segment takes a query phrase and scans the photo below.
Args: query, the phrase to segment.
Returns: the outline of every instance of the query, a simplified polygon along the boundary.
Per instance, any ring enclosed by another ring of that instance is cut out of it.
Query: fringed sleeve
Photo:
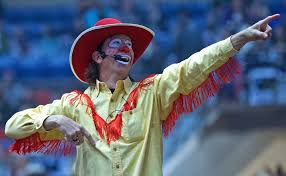
[[[155,80],[157,100],[161,115],[162,124],[164,132],[164,136],[167,136],[174,126],[181,114],[185,112],[192,112],[194,108],[200,107],[204,101],[206,101],[209,97],[214,96],[225,83],[230,83],[240,72],[240,64],[232,57],[237,52],[233,47],[229,38],[212,45],[194,54],[189,58],[180,63],[171,65],[164,70],[162,74],[156,76]]]
[[[193,90],[187,95],[183,95],[181,94],[177,100],[173,103],[173,107],[166,120],[163,122],[164,136],[167,136],[169,132],[173,129],[177,120],[180,116],[182,113],[191,112],[193,111],[193,108],[197,108],[201,106],[205,100],[206,101],[209,97],[215,96],[216,94],[222,86],[223,84],[230,83],[239,73],[240,75],[240,68],[239,64],[235,59],[231,58],[231,59],[217,70],[210,74],[209,76],[203,83]]]
[[[10,152],[14,152],[21,155],[28,154],[33,152],[38,153],[48,154],[63,155],[65,156],[69,154],[73,151],[73,147],[72,143],[69,142],[62,139],[48,139],[44,140],[39,136],[42,135],[38,132],[35,133],[27,137],[20,139],[16,139],[15,143],[10,146],[9,151]]]
[[[72,144],[64,140],[64,135],[57,129],[46,131],[42,126],[45,119],[50,115],[64,115],[73,119],[71,107],[68,102],[67,104],[66,97],[71,94],[65,94],[61,100],[57,100],[53,101],[53,103],[45,105],[41,105],[35,108],[24,110],[17,113],[12,116],[7,122],[5,126],[5,134],[9,137],[15,139],[15,143],[10,146],[9,151],[14,152],[20,154],[26,154],[36,152],[47,154],[61,154],[66,155],[72,152]]]

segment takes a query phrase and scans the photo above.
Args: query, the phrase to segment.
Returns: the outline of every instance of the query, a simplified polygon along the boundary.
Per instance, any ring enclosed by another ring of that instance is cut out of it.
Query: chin
[[[118,68],[113,71],[115,72],[119,75],[121,76],[119,77],[124,77],[128,76],[129,72],[129,69],[124,68],[126,69],[120,69]]]

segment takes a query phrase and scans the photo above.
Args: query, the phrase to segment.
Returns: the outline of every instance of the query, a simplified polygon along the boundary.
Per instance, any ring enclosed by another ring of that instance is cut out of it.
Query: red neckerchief
[[[137,85],[135,89],[133,89],[124,105],[122,107],[120,112],[116,114],[116,116],[111,122],[107,123],[96,111],[93,103],[90,97],[86,94],[85,94],[78,90],[73,91],[67,98],[69,98],[69,100],[72,105],[76,105],[76,106],[80,104],[86,105],[86,111],[93,119],[94,124],[99,135],[102,139],[106,138],[106,140],[109,145],[111,141],[115,141],[118,140],[121,135],[122,121],[122,114],[123,112],[132,110],[137,107],[138,96],[139,92],[145,87],[153,83],[153,79],[147,79],[153,77],[156,75],[152,75],[139,82],[138,87]],[[70,98],[70,95],[75,97]]]

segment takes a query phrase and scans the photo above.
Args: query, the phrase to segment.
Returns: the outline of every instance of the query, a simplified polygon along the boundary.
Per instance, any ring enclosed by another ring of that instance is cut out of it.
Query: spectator
[[[276,168],[276,175],[274,176],[286,176],[286,172],[285,172],[283,167],[282,164],[279,163]]]
[[[4,23],[3,19],[0,18],[0,57],[4,55],[7,55],[9,51],[8,44],[8,40],[6,32],[4,30]],[[0,10],[1,12],[1,8]]]
[[[15,27],[13,33],[12,37],[10,39],[10,44],[9,48],[12,49],[13,52],[10,53],[12,57],[16,59],[17,60],[22,62],[27,60],[28,58],[29,60],[30,52],[30,48],[28,40],[26,39],[26,35],[23,34],[25,33],[24,30],[20,27]]]
[[[184,10],[183,12],[179,12],[177,16],[177,20],[178,22],[176,26],[177,31],[176,32],[176,37],[174,45],[174,51],[178,58],[183,59],[187,58],[187,57],[196,52],[202,49],[203,44],[202,43],[202,39],[197,27],[193,25],[193,21],[192,20]]]

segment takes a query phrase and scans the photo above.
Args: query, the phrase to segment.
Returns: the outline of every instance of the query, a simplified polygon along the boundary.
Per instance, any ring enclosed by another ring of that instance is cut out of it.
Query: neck
[[[117,81],[119,80],[123,80],[127,77],[125,76],[124,76],[117,74],[113,74],[115,73],[111,74],[106,72],[101,72],[99,79],[100,81],[105,82],[109,89],[115,89]]]

